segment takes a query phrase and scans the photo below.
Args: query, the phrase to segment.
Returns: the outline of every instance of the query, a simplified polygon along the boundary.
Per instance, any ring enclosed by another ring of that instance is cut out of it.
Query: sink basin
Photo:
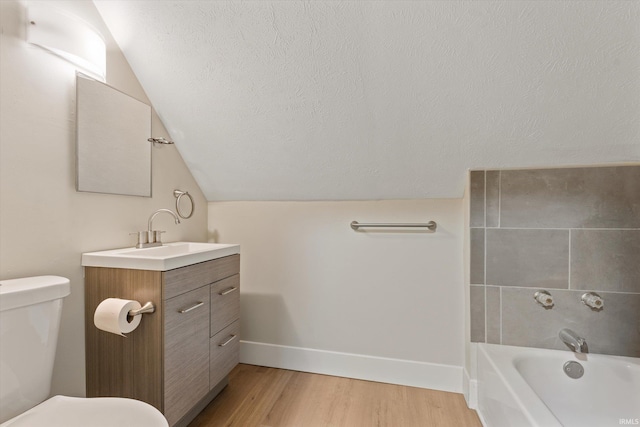
[[[164,271],[182,267],[189,265],[240,253],[240,246],[235,244],[200,243],[194,242],[176,242],[172,243],[166,243],[162,246],[141,249],[127,248],[87,253],[82,254],[82,266],[119,268]]]

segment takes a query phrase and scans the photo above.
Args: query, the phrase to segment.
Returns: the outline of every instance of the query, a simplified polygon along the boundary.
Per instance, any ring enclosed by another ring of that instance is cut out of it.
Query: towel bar
[[[435,232],[437,225],[435,221],[430,221],[426,223],[359,223],[356,221],[352,221],[350,224],[351,228],[356,231],[363,227],[370,228],[426,228],[431,231]]]

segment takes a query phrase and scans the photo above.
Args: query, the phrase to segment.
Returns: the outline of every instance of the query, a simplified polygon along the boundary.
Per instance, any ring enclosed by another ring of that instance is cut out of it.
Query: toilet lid
[[[114,398],[78,398],[62,396],[55,396],[24,413],[0,425],[0,427],[118,427],[125,426],[148,427],[168,427],[168,423],[160,411],[148,404],[134,399]]]

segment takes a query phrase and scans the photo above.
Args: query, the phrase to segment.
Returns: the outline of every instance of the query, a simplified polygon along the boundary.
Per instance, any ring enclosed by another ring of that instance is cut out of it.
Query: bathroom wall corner
[[[470,197],[471,179],[471,171],[467,171],[463,198],[464,220],[463,247],[463,253],[464,291],[464,337],[465,359],[464,371],[472,376],[470,378],[473,382],[475,379],[475,370],[472,369],[472,365],[475,359],[472,355],[473,350],[475,346],[471,343],[470,294],[470,253],[471,213],[471,201]]]

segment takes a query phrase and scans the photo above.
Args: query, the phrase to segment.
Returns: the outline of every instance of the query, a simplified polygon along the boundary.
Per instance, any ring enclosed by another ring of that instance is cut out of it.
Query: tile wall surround
[[[471,341],[510,345],[569,350],[558,338],[559,329],[570,328],[586,338],[590,352],[640,357],[640,165],[546,169],[471,171],[470,176],[470,263]],[[588,291],[595,291],[604,299],[604,309],[597,311],[581,303],[581,295]],[[554,306],[546,309],[534,301],[533,294],[538,290],[547,290],[554,297]]]

